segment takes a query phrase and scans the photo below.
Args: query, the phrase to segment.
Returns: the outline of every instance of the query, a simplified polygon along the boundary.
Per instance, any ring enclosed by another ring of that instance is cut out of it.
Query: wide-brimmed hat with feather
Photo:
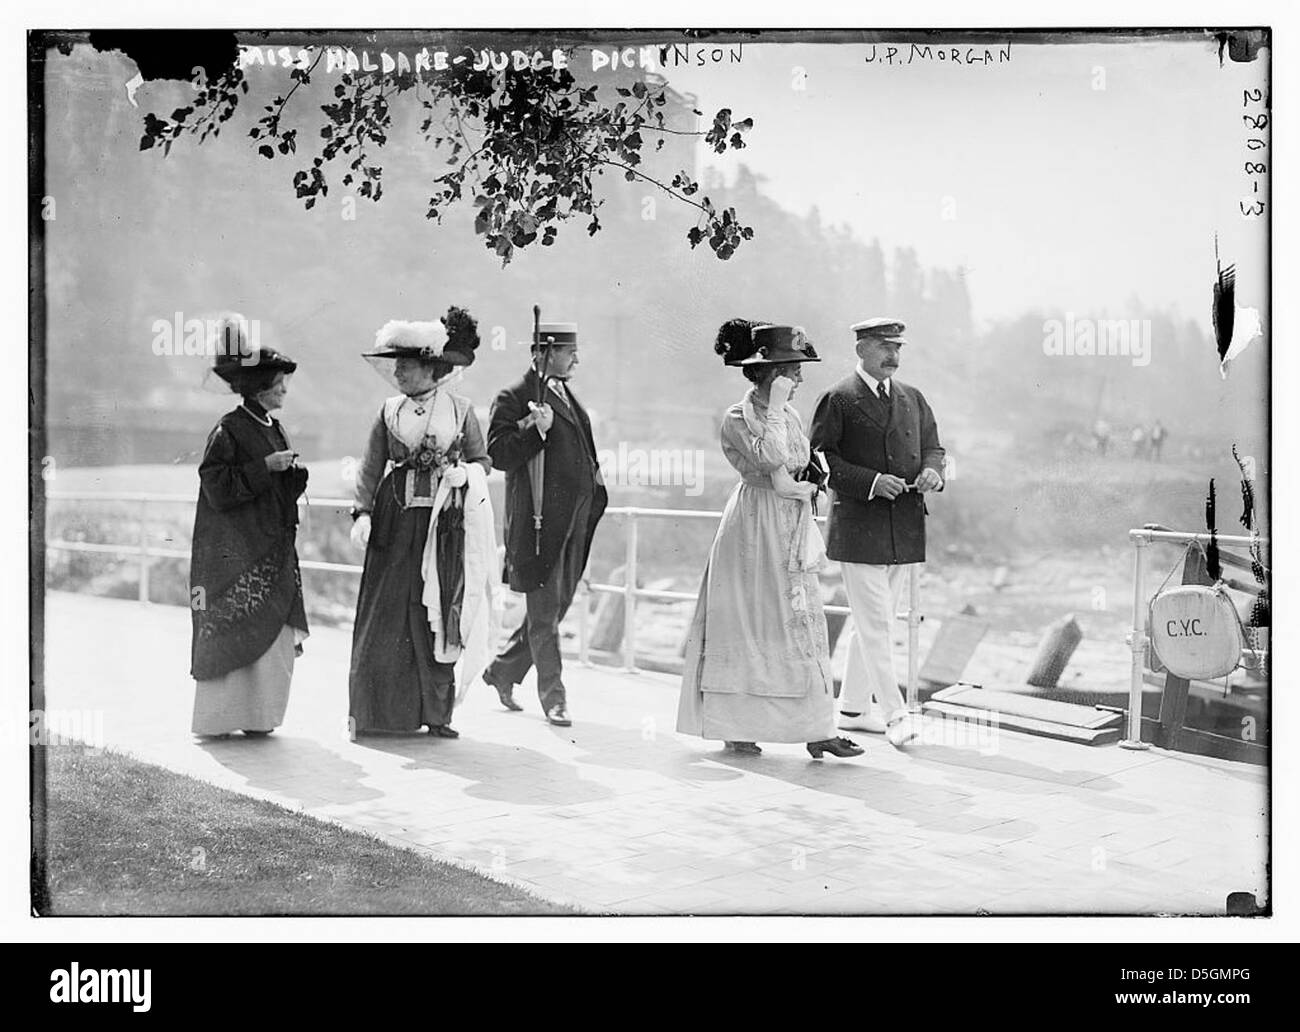
[[[362,354],[368,359],[395,359],[401,357],[413,357],[428,361],[442,361],[454,366],[468,366],[473,363],[479,342],[476,321],[466,310],[453,306],[437,321],[415,321],[391,320],[383,325],[376,334],[374,349]]]
[[[292,374],[297,368],[297,363],[284,353],[260,342],[261,326],[236,313],[228,312],[207,321],[208,339],[207,350],[216,357],[210,372],[232,390],[239,393],[264,389],[269,386],[277,373]]]
[[[716,352],[721,355],[728,366],[751,366],[774,365],[795,362],[821,361],[818,354],[802,328],[742,319],[730,319],[720,327],[714,346]]]

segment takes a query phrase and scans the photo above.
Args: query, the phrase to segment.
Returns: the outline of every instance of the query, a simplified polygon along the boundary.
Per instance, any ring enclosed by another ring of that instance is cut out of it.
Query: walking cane
[[[540,556],[540,546],[542,530],[545,468],[545,453],[544,449],[529,459],[529,471],[534,513],[535,545],[535,554]],[[544,402],[546,383],[545,373],[549,358],[549,351],[543,353],[541,349],[540,334],[540,305],[533,305],[534,323],[533,338],[534,352],[542,357],[538,371],[538,387],[536,404],[540,407]]]

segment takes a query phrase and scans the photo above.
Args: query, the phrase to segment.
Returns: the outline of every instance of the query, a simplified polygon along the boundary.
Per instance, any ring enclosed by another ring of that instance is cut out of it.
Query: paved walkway
[[[553,728],[542,719],[529,684],[517,690],[528,711],[508,714],[480,683],[456,714],[457,742],[412,735],[348,740],[346,724],[349,633],[315,630],[298,665],[286,724],[273,738],[197,744],[188,732],[194,688],[188,679],[189,613],[183,609],[53,592],[47,598],[47,710],[102,711],[104,743],[155,763],[484,870],[594,911],[640,914],[682,913],[961,914],[1112,913],[1222,914],[1228,893],[1244,889],[1265,898],[1267,774],[1260,768],[1174,753],[1076,745],[938,721],[928,722],[925,742],[901,753],[876,736],[857,735],[867,754],[854,760],[811,760],[800,745],[770,745],[760,758],[735,758],[713,743],[675,735],[676,678],[575,668],[567,676],[573,728]]]

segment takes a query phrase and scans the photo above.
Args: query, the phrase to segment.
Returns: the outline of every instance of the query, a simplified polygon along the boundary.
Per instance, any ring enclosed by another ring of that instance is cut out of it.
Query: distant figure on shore
[[[1096,448],[1099,455],[1104,456],[1107,454],[1111,431],[1109,424],[1105,420],[1098,418],[1094,424],[1093,429],[1093,437]]]
[[[1140,424],[1134,426],[1131,432],[1130,437],[1132,448],[1132,453],[1134,458],[1141,458],[1146,450],[1147,436],[1147,430]]]
[[[453,740],[460,735],[450,724],[456,696],[455,664],[462,659],[462,688],[471,684],[488,660],[492,570],[495,557],[492,510],[485,480],[491,466],[479,421],[468,398],[452,390],[457,372],[473,362],[479,338],[475,321],[465,310],[452,307],[439,322],[389,322],[378,331],[375,349],[364,356],[400,392],[386,400],[376,416],[356,480],[352,540],[366,551],[354,626],[349,683],[350,726],[355,735],[373,731],[414,732],[425,726],[430,736]]]
[[[213,372],[241,397],[240,405],[222,417],[209,436],[199,468],[200,490],[196,508],[191,557],[192,675],[197,682],[191,731],[201,737],[223,737],[235,731],[263,737],[284,722],[295,658],[308,634],[296,548],[297,504],[309,477],[272,412],[282,407],[296,362],[268,347],[250,349],[240,319],[223,320]]]
[[[817,572],[825,553],[811,506],[816,484],[800,479],[811,463],[811,447],[797,412],[787,402],[802,379],[801,363],[820,360],[800,329],[732,319],[720,328],[714,347],[728,367],[738,367],[752,386],[727,412],[720,431],[723,455],[742,477],[727,503],[708,558],[687,640],[677,723],[678,732],[723,741],[726,749],[742,755],[760,755],[759,741],[805,744],[810,755],[857,756],[864,750],[848,739],[835,736],[833,687],[826,622]]]
[[[1154,461],[1160,461],[1164,444],[1167,437],[1167,432],[1160,421],[1158,419],[1152,427],[1150,433],[1150,458]]]

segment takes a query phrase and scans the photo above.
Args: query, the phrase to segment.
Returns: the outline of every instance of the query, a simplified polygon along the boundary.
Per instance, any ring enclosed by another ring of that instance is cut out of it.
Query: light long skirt
[[[295,657],[295,630],[286,624],[271,647],[255,662],[216,679],[197,681],[191,732],[201,735],[223,734],[240,730],[270,731],[281,724],[286,711]]]
[[[826,626],[816,573],[789,570],[789,554],[795,546],[798,504],[779,499],[772,490],[741,483],[729,500],[710,554],[686,644],[677,731],[710,739],[786,743],[818,741],[835,736],[834,707]],[[796,593],[803,603],[799,612],[792,606]]]

